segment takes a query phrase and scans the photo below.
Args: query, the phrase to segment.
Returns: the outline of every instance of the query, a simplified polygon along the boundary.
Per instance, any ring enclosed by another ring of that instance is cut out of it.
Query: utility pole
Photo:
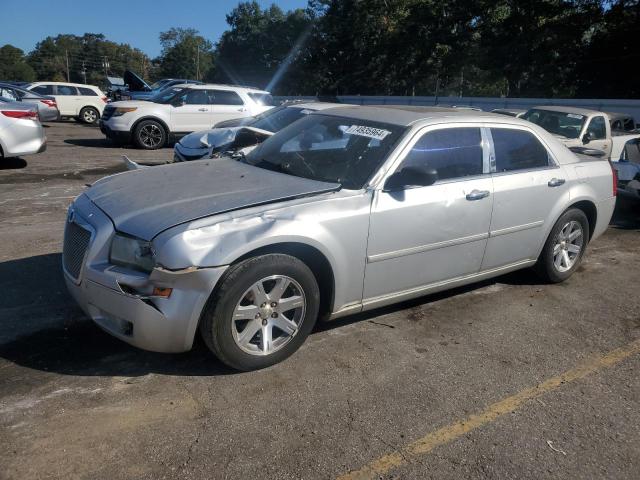
[[[85,84],[87,83],[86,76],[86,71],[85,62],[83,59],[82,64],[82,71],[81,71],[83,78],[83,83]]]
[[[197,47],[196,58],[196,80],[200,81],[200,77],[199,58],[199,41],[196,46]]]
[[[463,96],[464,75],[464,66],[461,70],[460,84],[460,88],[459,97],[462,98]]]
[[[67,82],[70,82],[69,63],[68,51],[69,50],[65,49],[66,67],[67,78]]]
[[[105,77],[108,76],[109,65],[108,58],[109,57],[105,56],[103,58],[103,64],[105,75]]]

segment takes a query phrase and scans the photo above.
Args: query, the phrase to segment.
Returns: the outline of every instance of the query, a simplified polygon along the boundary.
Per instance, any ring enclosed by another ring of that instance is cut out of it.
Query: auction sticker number
[[[375,139],[380,140],[384,140],[385,137],[391,133],[391,132],[387,130],[358,125],[352,125],[344,132],[347,134],[356,135]]]

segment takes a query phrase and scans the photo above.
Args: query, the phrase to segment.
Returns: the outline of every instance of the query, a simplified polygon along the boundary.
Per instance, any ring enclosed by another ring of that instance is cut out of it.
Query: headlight
[[[146,241],[118,234],[116,234],[112,240],[110,254],[110,262],[114,264],[146,272],[151,272],[155,266],[155,261],[154,254],[151,243]]]
[[[137,107],[117,107],[112,115],[112,117],[116,117],[124,115],[126,113],[133,112],[137,110]]]

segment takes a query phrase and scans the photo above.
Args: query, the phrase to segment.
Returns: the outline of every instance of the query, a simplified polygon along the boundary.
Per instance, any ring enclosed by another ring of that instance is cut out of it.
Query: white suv
[[[35,82],[24,87],[28,90],[44,95],[55,97],[60,116],[65,117],[72,117],[84,123],[91,124],[96,123],[101,116],[108,99],[98,86],[82,84],[58,82]]]
[[[131,141],[137,146],[144,149],[157,149],[193,131],[208,129],[215,123],[230,119],[253,116],[273,107],[273,100],[268,92],[254,88],[212,84],[196,85],[190,83],[171,87],[162,91],[147,101],[123,101],[110,103],[105,109],[103,117],[100,122],[101,131],[109,138],[120,143],[127,143]]]

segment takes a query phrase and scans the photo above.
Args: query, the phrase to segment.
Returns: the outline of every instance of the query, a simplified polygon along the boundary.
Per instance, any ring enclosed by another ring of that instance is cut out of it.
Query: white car
[[[265,102],[263,98],[270,98],[269,93],[258,89],[226,85],[208,84],[199,85],[183,84],[164,90],[147,101],[127,101],[113,102],[106,107],[100,123],[101,131],[109,138],[120,143],[132,142],[141,149],[157,149],[189,133],[210,128],[215,123],[230,119],[254,116],[271,108],[270,102]]]
[[[61,82],[36,82],[28,85],[25,88],[40,94],[54,97],[56,101],[58,109],[62,117],[72,117],[84,123],[91,124],[96,123],[102,115],[105,106],[108,100],[105,94],[101,91],[99,87],[91,85]]]
[[[0,103],[0,158],[7,157],[14,157],[43,152],[46,147],[46,138],[44,129],[39,120],[37,108],[35,105],[26,104],[19,102]]]

